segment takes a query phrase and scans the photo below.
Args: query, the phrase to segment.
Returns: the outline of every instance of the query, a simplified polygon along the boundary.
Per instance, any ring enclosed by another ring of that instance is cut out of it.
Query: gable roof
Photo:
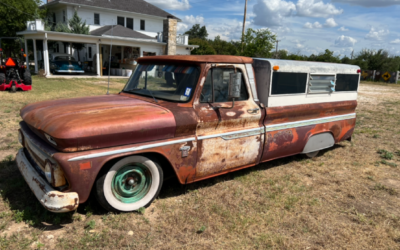
[[[148,39],[155,39],[155,37],[151,37],[143,34],[141,33],[119,25],[108,25],[97,29],[90,32],[90,35],[99,36],[104,36],[102,35],[110,36],[125,37],[129,38]]]
[[[180,19],[165,11],[143,0],[51,0],[53,1],[48,1],[48,3],[42,6],[46,7],[56,3],[73,4],[85,6],[96,7],[115,10],[124,11],[155,16],[166,18],[172,18],[180,20]]]

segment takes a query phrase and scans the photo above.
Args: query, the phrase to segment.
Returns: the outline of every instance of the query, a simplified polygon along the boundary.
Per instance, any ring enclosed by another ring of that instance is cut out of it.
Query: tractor
[[[18,90],[27,91],[32,89],[32,79],[30,71],[24,63],[27,55],[24,52],[22,45],[21,39],[17,37],[4,37],[0,39],[0,91],[4,91],[8,90],[11,92],[15,92]],[[14,53],[14,57],[10,52],[8,57],[3,58],[3,50],[1,45],[1,41],[6,39],[9,40],[18,40],[20,44],[21,48],[18,59],[18,53]]]

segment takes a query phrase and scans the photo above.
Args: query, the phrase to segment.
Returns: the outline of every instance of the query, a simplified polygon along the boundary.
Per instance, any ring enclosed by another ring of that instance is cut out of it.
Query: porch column
[[[69,54],[72,55],[72,43],[69,43]]]
[[[36,75],[38,72],[38,66],[37,55],[36,40],[37,39],[33,39],[33,48],[34,56],[35,70]]]
[[[100,48],[99,43],[96,43],[96,60],[97,72],[97,76],[100,76],[100,70],[102,67],[102,65],[100,65]]]
[[[124,58],[124,46],[121,46],[121,64],[125,62],[123,62]]]
[[[28,70],[29,68],[29,60],[28,49],[27,40],[25,37],[25,49],[26,59],[25,57],[26,61],[26,66]]]
[[[49,58],[48,48],[47,35],[46,33],[46,37],[43,41],[43,49],[44,59],[45,76],[50,76]]]

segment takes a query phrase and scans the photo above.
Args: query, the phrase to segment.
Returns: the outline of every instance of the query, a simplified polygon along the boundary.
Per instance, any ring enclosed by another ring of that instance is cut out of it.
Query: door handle
[[[260,109],[259,108],[255,108],[253,109],[249,109],[246,111],[250,114],[257,114]]]

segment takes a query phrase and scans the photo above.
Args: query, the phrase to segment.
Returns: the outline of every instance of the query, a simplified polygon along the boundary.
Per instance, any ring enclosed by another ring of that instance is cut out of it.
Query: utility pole
[[[276,40],[276,52],[275,57],[277,60],[278,56],[278,45],[281,40]]]
[[[248,0],[245,0],[244,18],[243,22],[242,37],[242,52],[243,54],[244,46],[244,40],[245,30],[245,26],[247,11],[247,4]]]
[[[354,53],[354,49],[351,54],[351,60],[353,60]]]

